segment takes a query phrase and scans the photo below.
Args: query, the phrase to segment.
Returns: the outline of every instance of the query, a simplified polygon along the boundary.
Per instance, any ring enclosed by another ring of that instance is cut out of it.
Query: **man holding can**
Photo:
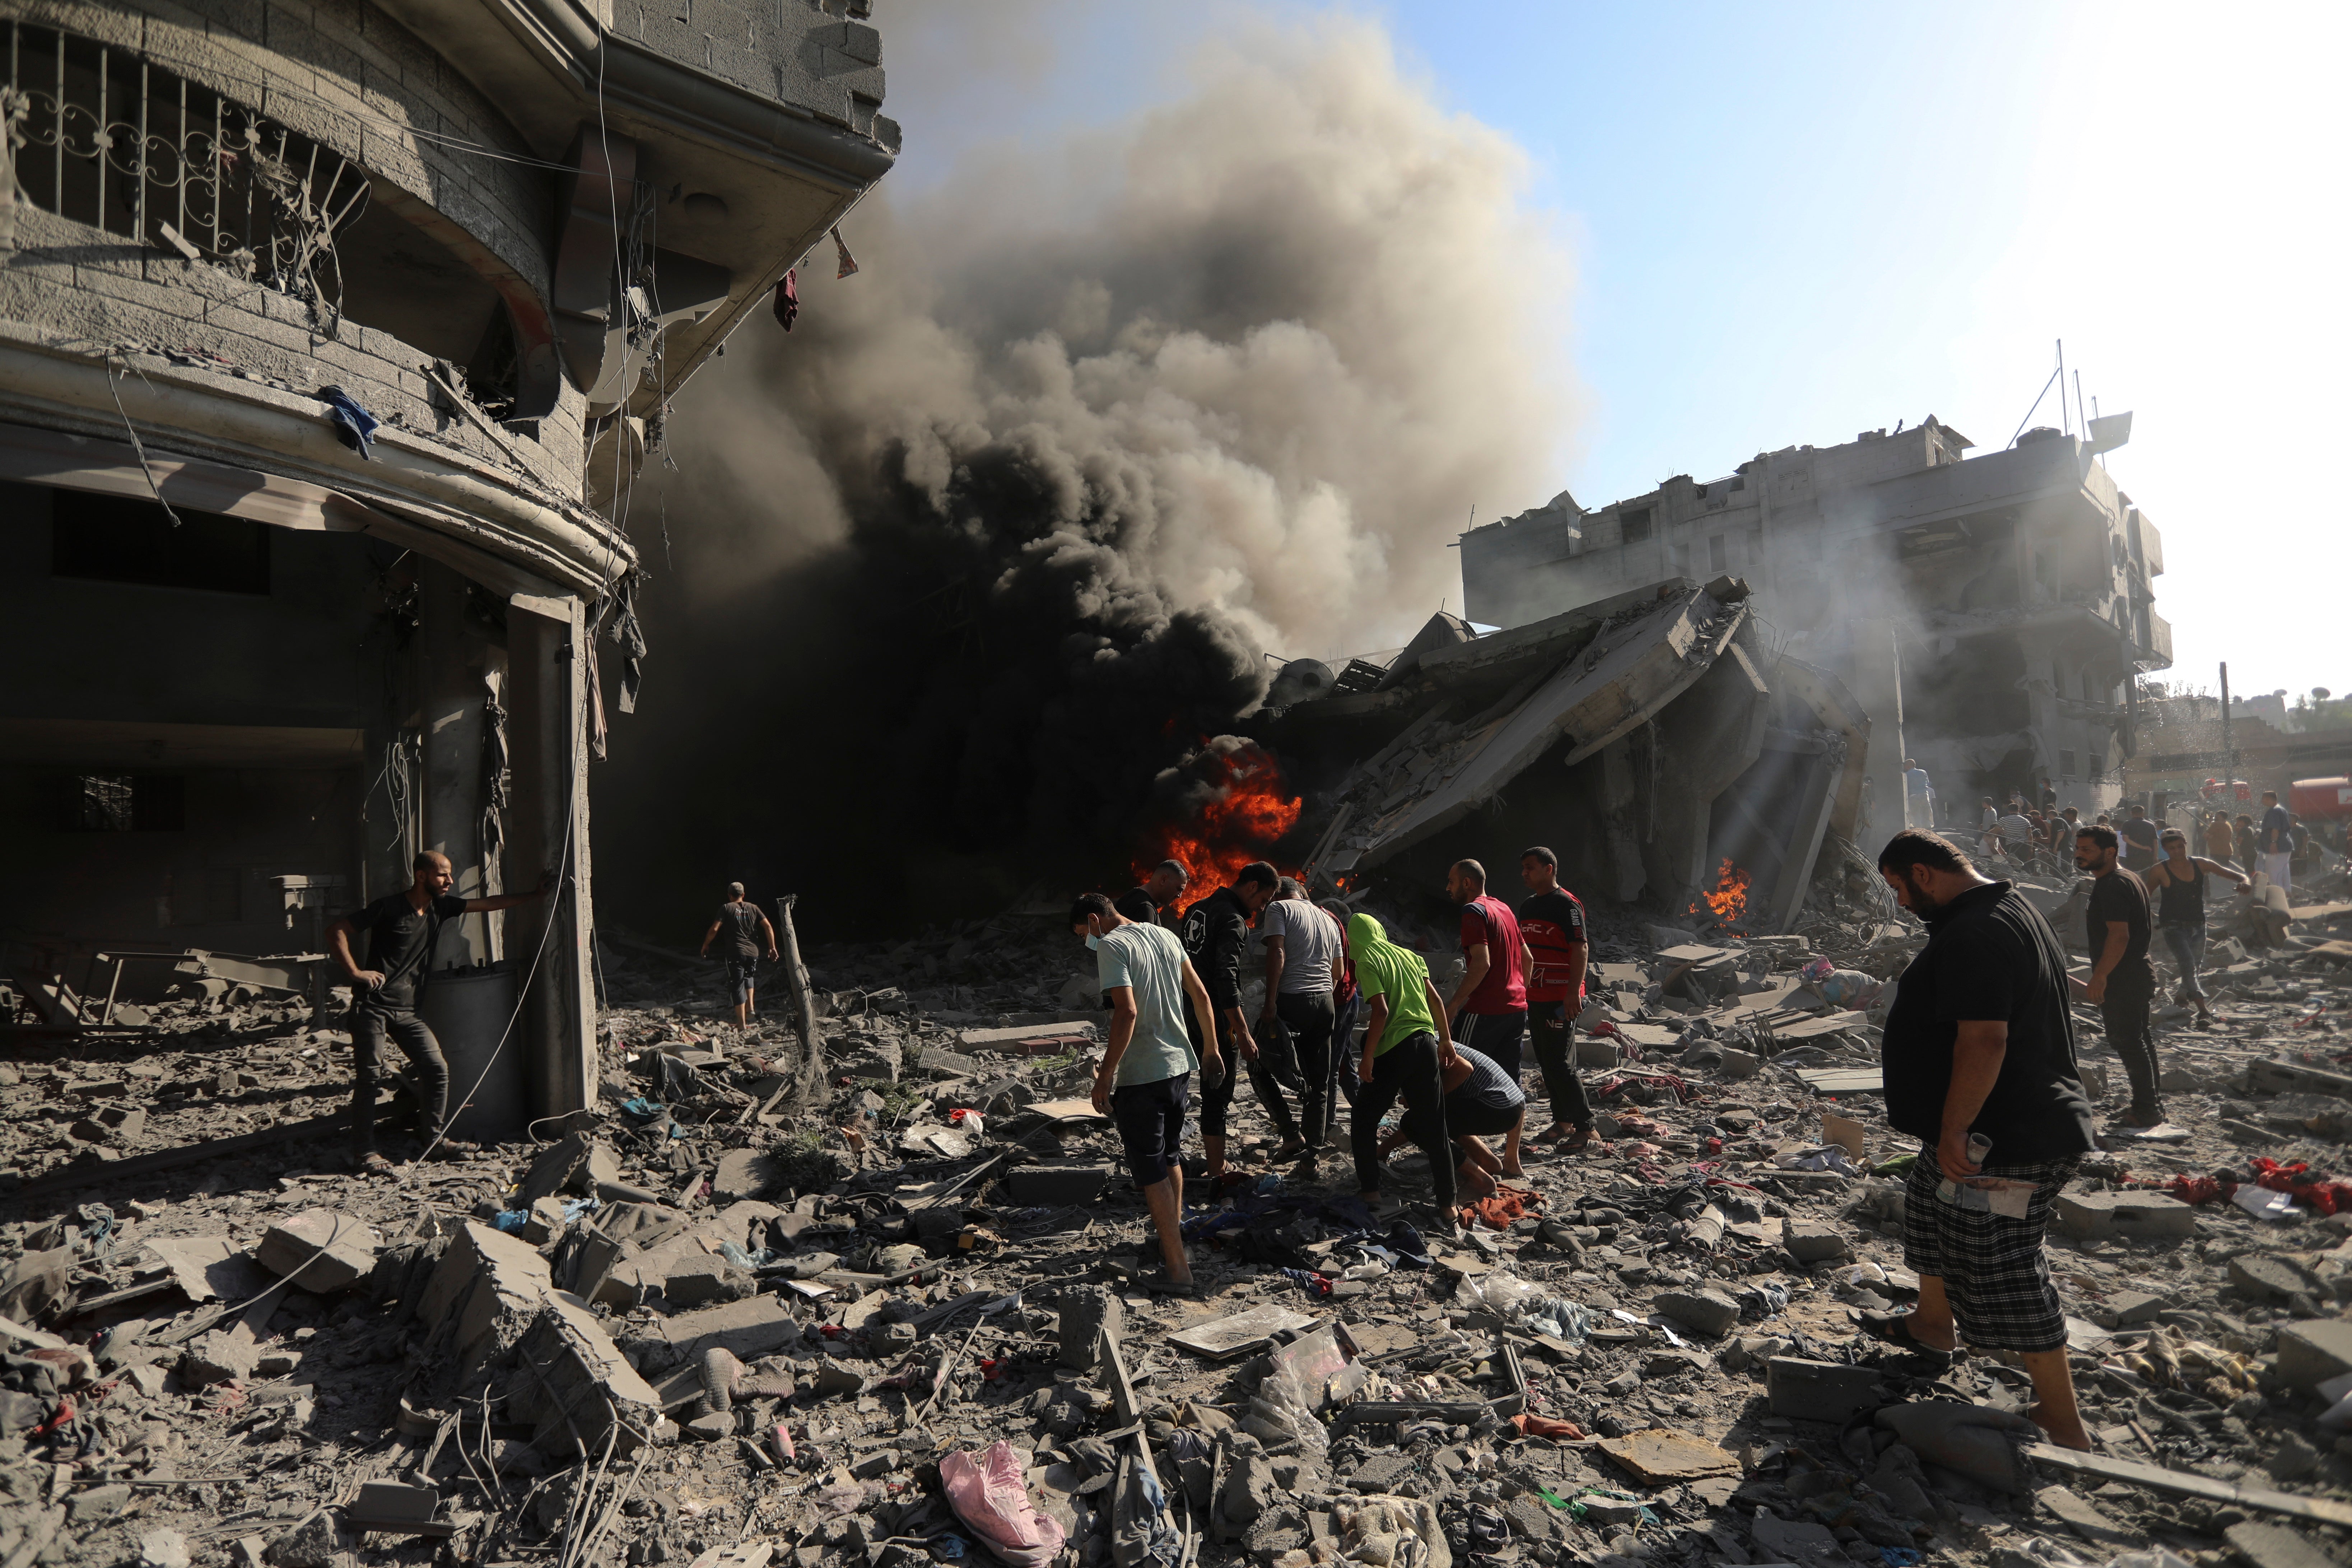
[[[1921,1278],[1914,1312],[1865,1315],[1864,1331],[1908,1350],[1949,1353],[1959,1342],[2017,1352],[2039,1398],[2030,1415],[2058,1445],[2088,1450],[2068,1364],[2063,1314],[2042,1247],[2053,1201],[2095,1143],[2093,1114],[2076,1065],[2065,952],[2047,921],[2009,882],[1984,879],[1959,848],[1935,833],[1905,829],[1882,850],[1877,867],[1901,904],[1927,924],[1928,942],[1903,974],[1881,1043],[1889,1125],[1923,1142],[1905,1194],[1905,1264]]]

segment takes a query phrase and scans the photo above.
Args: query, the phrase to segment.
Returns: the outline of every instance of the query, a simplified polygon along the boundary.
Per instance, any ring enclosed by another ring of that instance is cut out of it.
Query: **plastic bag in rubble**
[[[1572,1345],[1581,1344],[1591,1334],[1593,1320],[1589,1310],[1564,1298],[1554,1297],[1528,1312],[1522,1325],[1530,1331],[1547,1335]]]
[[[1463,1276],[1454,1296],[1457,1305],[1484,1305],[1508,1321],[1518,1318],[1544,1299],[1544,1292],[1539,1286],[1499,1268],[1482,1277]]]
[[[1319,1456],[1328,1451],[1328,1436],[1319,1416],[1329,1378],[1346,1368],[1347,1361],[1331,1329],[1327,1326],[1271,1352],[1272,1368],[1262,1380],[1242,1423],[1243,1429],[1270,1447],[1295,1438],[1303,1451]]]
[[[1000,1440],[978,1455],[957,1451],[940,1461],[941,1481],[954,1513],[994,1554],[1013,1568],[1047,1568],[1062,1550],[1066,1535],[1059,1522],[1034,1508],[1026,1490],[1022,1465],[1009,1443]]]

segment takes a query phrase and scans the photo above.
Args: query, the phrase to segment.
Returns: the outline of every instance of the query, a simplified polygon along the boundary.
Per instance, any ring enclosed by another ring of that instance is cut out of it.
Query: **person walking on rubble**
[[[1277,1160],[1303,1152],[1313,1160],[1326,1148],[1330,1121],[1332,1079],[1330,1057],[1337,1014],[1337,976],[1344,934],[1335,920],[1307,900],[1303,887],[1293,879],[1284,878],[1280,894],[1259,916],[1260,937],[1265,952],[1265,1000],[1257,1027],[1260,1037],[1287,1034],[1298,1069],[1300,1137],[1296,1148],[1287,1143],[1276,1153]]]
[[[1153,868],[1141,884],[1117,898],[1115,906],[1125,919],[1145,924],[1154,924],[1172,929],[1177,923],[1175,904],[1190,882],[1190,873],[1181,862],[1171,858]]]
[[[355,1163],[365,1172],[388,1172],[392,1166],[377,1149],[377,1095],[383,1040],[389,1036],[415,1066],[424,1098],[419,1131],[426,1155],[455,1159],[478,1152],[476,1145],[446,1137],[450,1073],[435,1034],[415,1009],[445,924],[464,915],[509,909],[544,897],[555,884],[547,874],[533,892],[461,900],[449,892],[456,877],[448,857],[429,849],[414,858],[412,885],[328,922],[328,948],[352,984],[352,1028],[355,1079],[352,1110]],[[365,968],[352,956],[352,938],[364,931],[367,944]]]
[[[2132,1106],[2120,1125],[2136,1129],[2153,1127],[2162,1121],[2158,1065],[2149,1021],[2156,978],[2147,956],[2152,932],[2148,890],[2137,876],[2119,864],[2119,837],[2111,826],[2093,825],[2076,835],[2076,868],[2096,878],[2086,910],[2086,948],[2095,963],[2084,990],[2086,999],[2101,1007],[2109,1045],[2124,1061],[2132,1091]]]
[[[2205,877],[2209,874],[2229,878],[2240,887],[2251,887],[2250,878],[2212,858],[2192,855],[2185,834],[2178,828],[2166,828],[2159,838],[2164,856],[2144,879],[2158,898],[2158,928],[2181,970],[2181,983],[2175,1000],[2197,1006],[2199,1028],[2211,1028],[2215,1019],[2200,973],[2206,939]]]
[[[748,1029],[755,1001],[756,971],[762,945],[768,961],[776,962],[781,955],[774,930],[760,907],[746,899],[742,882],[730,882],[727,900],[703,938],[698,956],[707,956],[712,942],[726,931],[730,944],[726,957],[728,982],[735,1013],[734,1022],[739,1030]]]
[[[1376,1207],[1381,1197],[1382,1165],[1379,1149],[1381,1122],[1391,1107],[1402,1100],[1402,1125],[1407,1135],[1429,1155],[1436,1207],[1449,1225],[1453,1222],[1455,1184],[1439,1066],[1441,1050],[1451,1048],[1445,1008],[1420,956],[1388,941],[1381,921],[1360,910],[1347,924],[1347,949],[1369,1014],[1359,1075],[1361,1086],[1351,1113],[1351,1147],[1362,1201]]]
[[[1233,883],[1197,901],[1185,911],[1179,930],[1185,953],[1207,988],[1214,1016],[1214,1034],[1203,1034],[1195,1042],[1196,1056],[1221,1058],[1222,1075],[1203,1069],[1200,1121],[1211,1196],[1215,1197],[1224,1175],[1228,1115],[1238,1076],[1245,1061],[1255,1091],[1286,1145],[1303,1145],[1294,1120],[1252,1034],[1242,1004],[1239,969],[1248,940],[1248,924],[1275,897],[1281,877],[1269,863],[1254,862],[1243,868]]]
[[[1133,1179],[1151,1215],[1165,1265],[1165,1277],[1144,1284],[1171,1293],[1192,1294],[1195,1288],[1181,1234],[1183,1177],[1180,1145],[1193,1070],[1220,1068],[1210,995],[1174,934],[1154,923],[1128,920],[1105,895],[1091,892],[1077,899],[1070,910],[1070,927],[1096,952],[1098,980],[1113,1014],[1105,1054],[1094,1079],[1090,1100],[1097,1112],[1112,1116]],[[1188,1016],[1196,1020],[1208,1047],[1196,1055],[1187,1027]]]
[[[1864,1331],[1907,1350],[1948,1353],[1960,1343],[2018,1352],[2039,1400],[2028,1415],[2061,1447],[2089,1450],[2069,1367],[2063,1311],[2042,1247],[2053,1201],[2095,1143],[2092,1110],[2077,1069],[2065,952],[2045,920],[2010,882],[1986,879],[1953,843],[1936,834],[1906,829],[1882,849],[1877,867],[1901,904],[1927,923],[1928,942],[1902,974],[1881,1041],[1888,1123],[1923,1144],[1907,1179],[1904,1209],[1904,1262],[1921,1280],[1914,1311],[1864,1314]]]
[[[1590,1147],[1594,1116],[1576,1066],[1573,1034],[1575,1019],[1582,1011],[1589,955],[1585,913],[1580,901],[1559,884],[1557,855],[1548,847],[1537,845],[1521,852],[1522,881],[1529,892],[1516,911],[1527,954],[1527,993],[1533,1051],[1549,1096],[1552,1121],[1536,1142],[1559,1143],[1560,1152],[1578,1153]]]
[[[1447,1005],[1452,1036],[1500,1065],[1515,1084],[1520,1079],[1528,1015],[1526,978],[1529,955],[1517,916],[1508,905],[1487,893],[1484,867],[1475,859],[1462,859],[1449,868],[1447,896],[1461,906],[1460,937],[1466,969]],[[1507,1176],[1522,1176],[1520,1126],[1509,1130],[1502,1169]]]
[[[2158,827],[2147,816],[2146,806],[2135,801],[2123,823],[2116,827],[2121,841],[2121,865],[2136,875],[2143,875],[2154,866],[2158,857]]]
[[[2261,872],[2284,893],[2291,891],[2293,843],[2291,816],[2284,807],[2275,790],[2263,791],[2263,810],[2256,837]]]
[[[2256,832],[2252,817],[2244,812],[2235,816],[2232,825],[2232,832],[2238,864],[2251,875],[2262,869]]]
[[[1933,828],[1935,816],[1935,795],[1929,775],[1916,760],[1906,758],[1903,763],[1906,821],[1916,826]]]

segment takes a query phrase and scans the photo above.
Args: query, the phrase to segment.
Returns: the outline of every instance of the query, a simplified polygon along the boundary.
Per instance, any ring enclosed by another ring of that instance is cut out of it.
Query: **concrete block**
[[[2314,1292],[2317,1283],[2288,1260],[2273,1255],[2252,1254],[2232,1257],[2226,1265],[2229,1283],[2259,1298],[2283,1302],[2296,1295]]]
[[[1730,1079],[1744,1079],[1755,1078],[1760,1071],[1762,1058],[1755,1054],[1733,1047],[1724,1047],[1723,1058],[1718,1068],[1719,1076]]]
[[[2249,1568],[2342,1568],[2336,1558],[2294,1531],[2281,1525],[2247,1521],[2230,1526],[2223,1534],[2233,1554]]]
[[[724,1348],[746,1363],[800,1342],[803,1327],[779,1298],[762,1294],[732,1303],[677,1314],[660,1321],[660,1332],[684,1355],[697,1356],[712,1348]]]
[[[422,1295],[417,1316],[429,1331],[449,1324],[456,1364],[467,1373],[506,1353],[527,1332],[553,1288],[547,1260],[525,1241],[477,1221],[467,1221],[449,1242]]]
[[[1889,1392],[1878,1370],[1777,1355],[1767,1363],[1767,1395],[1773,1415],[1790,1418],[1843,1424],[1887,1402]]]
[[[2153,1321],[2167,1306],[2167,1299],[2145,1292],[2123,1291],[2109,1298],[2105,1305],[2113,1321],[2108,1326],[2115,1328],[2130,1328]]]
[[[1051,1162],[1021,1166],[1008,1172],[1004,1179],[1009,1201],[1020,1206],[1078,1206],[1094,1203],[1108,1184],[1116,1168],[1108,1163]]]
[[[1806,1265],[1843,1259],[1851,1256],[1851,1244],[1843,1231],[1834,1226],[1808,1221],[1791,1220],[1784,1227],[1784,1246],[1794,1261]]]
[[[1620,1064],[1622,1051],[1613,1039],[1580,1034],[1575,1040],[1579,1068],[1612,1068]]]
[[[1693,1292],[1675,1291],[1659,1293],[1651,1302],[1653,1310],[1686,1327],[1695,1333],[1716,1338],[1731,1331],[1740,1321],[1741,1307],[1727,1296],[1709,1289]]]
[[[537,1153],[522,1180],[519,1196],[524,1207],[541,1197],[565,1192],[584,1194],[593,1191],[586,1173],[591,1152],[596,1142],[584,1131],[573,1131]],[[609,1179],[619,1179],[616,1160]]]
[[[208,1331],[191,1342],[183,1353],[179,1367],[183,1384],[189,1387],[202,1387],[226,1382],[245,1382],[253,1379],[260,1351],[250,1331],[240,1323],[229,1330]]]
[[[318,1206],[270,1226],[256,1250],[257,1260],[279,1277],[290,1277],[296,1285],[313,1293],[328,1294],[348,1289],[373,1271],[378,1249],[369,1227],[354,1216]]]
[[[720,1157],[711,1181],[711,1198],[714,1204],[723,1205],[745,1199],[758,1198],[773,1185],[764,1152],[750,1149],[731,1150]]]
[[[2277,1376],[2283,1384],[2307,1393],[2319,1383],[2352,1371],[2352,1320],[2326,1319],[2293,1322],[2279,1329],[2277,1343]]]
[[[1061,1299],[1058,1326],[1058,1365],[1081,1372],[1092,1372],[1098,1363],[1098,1341],[1106,1330],[1116,1338],[1125,1332],[1124,1302],[1119,1297],[1099,1288],[1079,1288],[1067,1293]]]
[[[820,1362],[814,1382],[814,1397],[821,1399],[842,1395],[853,1396],[864,1391],[865,1378],[856,1370],[831,1356],[825,1356]]]
[[[517,1342],[502,1383],[507,1394],[509,1419],[533,1424],[533,1445],[555,1458],[568,1459],[602,1452],[609,1429],[618,1422],[623,1452],[634,1447],[630,1432],[651,1432],[663,1415],[661,1397],[624,1357],[586,1302],[568,1292],[547,1292]]]
[[[528,1205],[528,1215],[520,1233],[522,1239],[534,1247],[543,1246],[563,1234],[568,1227],[561,1199],[553,1196],[542,1196]]]
[[[2132,1192],[2063,1194],[2054,1200],[2053,1215],[2062,1231],[2078,1239],[2185,1239],[2194,1235],[2196,1214],[2190,1206],[2168,1195]]]
[[[673,1307],[680,1308],[741,1300],[752,1294],[757,1285],[748,1273],[716,1254],[706,1254],[698,1258],[681,1259],[664,1279],[662,1289],[665,1300]]]

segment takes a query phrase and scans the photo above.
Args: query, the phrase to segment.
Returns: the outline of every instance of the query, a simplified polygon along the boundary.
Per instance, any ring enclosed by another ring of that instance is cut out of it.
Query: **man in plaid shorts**
[[[2030,1414],[2057,1445],[2088,1450],[2069,1369],[2063,1317],[2042,1247],[2052,1205],[2095,1142],[2092,1109],[2077,1072],[2064,950],[2042,916],[2006,881],[1988,880],[1953,843],[1934,833],[1907,828],[1887,843],[1877,864],[1900,902],[1927,924],[1929,941],[1901,977],[1881,1047],[1889,1124],[1923,1141],[1905,1194],[1905,1264],[1920,1276],[1919,1303],[1912,1313],[1867,1315],[1864,1331],[1905,1348],[1948,1353],[1960,1343],[2017,1352],[2040,1401]]]

